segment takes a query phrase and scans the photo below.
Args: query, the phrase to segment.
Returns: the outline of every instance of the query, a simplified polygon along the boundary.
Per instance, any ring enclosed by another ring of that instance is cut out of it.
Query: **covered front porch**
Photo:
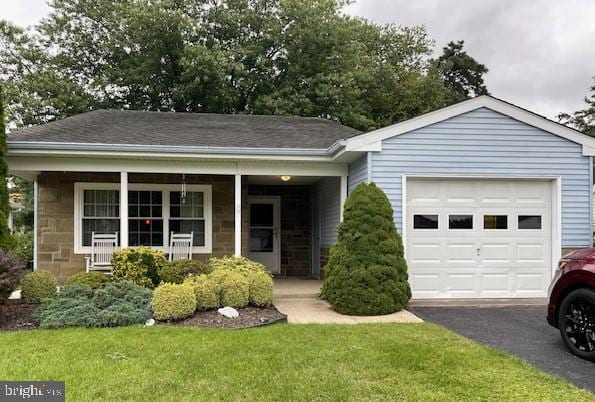
[[[198,172],[196,167],[168,169],[158,172],[154,166],[136,170],[107,171],[110,164],[103,164],[101,171],[58,169],[31,171],[20,170],[13,161],[13,173],[33,179],[35,202],[34,265],[36,269],[52,271],[61,282],[70,276],[85,269],[85,257],[91,253],[91,233],[117,233],[119,247],[149,246],[168,253],[171,233],[193,233],[192,258],[205,260],[211,257],[228,255],[243,256],[261,262],[276,276],[319,277],[330,247],[334,243],[347,191],[347,168],[340,164],[270,164],[266,170],[254,164],[243,173]],[[238,163],[233,163],[235,171],[241,170]]]

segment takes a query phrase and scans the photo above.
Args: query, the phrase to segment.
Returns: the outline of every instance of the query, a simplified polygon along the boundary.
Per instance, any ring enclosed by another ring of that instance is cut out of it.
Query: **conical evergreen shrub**
[[[406,262],[404,258],[402,240],[396,230],[393,220],[393,211],[390,203],[384,192],[373,183],[369,184],[361,183],[351,193],[345,202],[343,222],[339,226],[337,244],[331,249],[329,261],[324,269],[325,275],[321,296],[325,299],[340,313],[352,315],[377,315],[393,313],[404,308],[411,297],[411,292],[409,287]]]

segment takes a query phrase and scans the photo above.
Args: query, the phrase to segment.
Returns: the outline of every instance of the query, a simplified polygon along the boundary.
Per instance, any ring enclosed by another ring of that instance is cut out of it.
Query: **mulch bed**
[[[37,305],[21,303],[9,302],[5,304],[0,304],[0,331],[5,331],[28,330],[38,328],[33,322],[31,317],[33,312]]]
[[[238,309],[239,317],[235,318],[227,318],[218,313],[216,309],[207,311],[198,312],[193,316],[181,321],[172,324],[189,327],[214,328],[245,328],[271,324],[277,322],[286,322],[286,316],[273,307],[264,308],[250,307]]]

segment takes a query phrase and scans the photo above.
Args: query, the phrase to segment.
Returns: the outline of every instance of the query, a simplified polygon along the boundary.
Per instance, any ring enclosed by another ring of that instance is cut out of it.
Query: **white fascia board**
[[[371,144],[446,120],[453,117],[484,107],[508,116],[514,119],[571,141],[583,145],[583,156],[595,156],[595,139],[568,127],[514,105],[490,96],[483,95],[478,97],[449,106],[393,125],[350,138],[345,141],[346,149],[370,146]]]
[[[204,174],[229,175],[241,174],[246,175],[282,175],[305,176],[340,176],[347,173],[347,164],[339,162],[267,161],[255,161],[227,160],[223,161],[195,160],[161,160],[88,157],[84,158],[40,156],[18,156],[12,155],[7,157],[8,166],[11,172],[36,172],[47,171],[70,172],[117,172],[124,171],[138,173]]]

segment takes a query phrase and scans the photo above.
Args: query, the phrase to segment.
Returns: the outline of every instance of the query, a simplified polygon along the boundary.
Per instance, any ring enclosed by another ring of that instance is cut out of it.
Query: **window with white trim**
[[[112,233],[119,232],[120,225],[119,202],[119,190],[112,190],[88,189],[83,191],[82,226],[82,246],[91,246],[92,233]]]
[[[133,184],[128,185],[128,224],[129,228],[128,245],[132,247],[141,245],[162,249],[168,249],[170,233],[193,233],[193,253],[210,253],[212,248],[211,195],[211,185],[187,185],[186,194],[183,198],[179,185],[171,184],[160,185],[154,184]],[[119,183],[75,183],[75,252],[80,253],[90,253],[91,233],[111,233],[120,232],[120,222]]]

